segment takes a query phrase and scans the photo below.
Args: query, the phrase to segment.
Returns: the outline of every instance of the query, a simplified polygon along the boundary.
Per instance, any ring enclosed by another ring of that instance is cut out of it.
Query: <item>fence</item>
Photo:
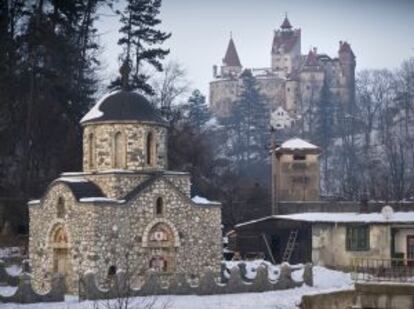
[[[387,282],[401,282],[414,283],[414,260],[406,259],[384,259],[362,258],[354,258],[352,262],[352,269],[353,267],[352,278],[355,281],[364,281]]]

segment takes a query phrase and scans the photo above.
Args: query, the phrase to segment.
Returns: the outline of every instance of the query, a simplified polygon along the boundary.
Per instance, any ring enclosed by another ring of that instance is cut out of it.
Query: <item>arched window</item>
[[[111,265],[108,270],[108,274],[107,272],[108,278],[114,277],[117,271],[117,269],[115,265]]]
[[[65,210],[64,199],[61,197],[58,198],[57,207],[57,217],[59,218],[63,218],[65,214]]]
[[[125,168],[125,142],[123,134],[121,132],[117,132],[114,137],[114,168]]]
[[[174,268],[176,256],[176,250],[174,250],[174,236],[172,231],[168,225],[160,223],[154,226],[150,231],[148,237],[149,268],[155,271],[160,272],[172,272]]]
[[[155,146],[154,137],[152,132],[149,132],[147,136],[146,146],[147,164],[153,166],[155,163]]]
[[[95,143],[94,134],[92,133],[90,133],[88,137],[88,160],[90,170],[95,168]]]
[[[164,211],[163,203],[163,199],[160,197],[158,197],[156,201],[156,215],[159,216],[163,215]]]

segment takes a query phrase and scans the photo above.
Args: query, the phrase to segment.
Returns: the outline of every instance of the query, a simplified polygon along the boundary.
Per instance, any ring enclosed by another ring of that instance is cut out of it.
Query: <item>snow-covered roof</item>
[[[333,213],[319,212],[301,213],[286,215],[278,215],[274,218],[283,219],[311,222],[342,223],[385,223],[414,223],[414,211],[410,211],[408,212],[394,212],[388,219],[381,213],[354,213],[349,212],[345,213]]]
[[[300,150],[306,149],[307,150],[311,150],[309,149],[315,150],[319,149],[317,146],[310,143],[302,139],[298,138],[293,138],[284,142],[278,149]]]
[[[203,197],[199,196],[194,196],[192,199],[193,202],[197,204],[211,204],[209,205],[214,204],[219,205],[222,203],[215,201],[211,201]]]
[[[80,123],[83,125],[96,122],[109,121],[140,121],[151,122],[164,125],[168,124],[162,117],[158,110],[153,107],[146,97],[140,94],[135,92],[122,90],[118,90],[107,94],[100,99],[86,115],[82,118]]]
[[[381,224],[388,223],[414,223],[414,211],[409,211],[407,212],[394,212],[388,219],[381,213],[375,213],[337,212],[315,212],[299,213],[284,215],[277,215],[269,216],[258,219],[245,222],[235,225],[239,227],[256,223],[268,220],[275,219],[298,221],[314,223],[377,223]]]

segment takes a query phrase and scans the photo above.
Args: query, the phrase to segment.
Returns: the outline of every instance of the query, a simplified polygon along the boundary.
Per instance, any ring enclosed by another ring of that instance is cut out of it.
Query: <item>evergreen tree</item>
[[[325,185],[324,190],[330,191],[328,187],[332,184],[330,183],[329,170],[329,164],[330,145],[334,135],[334,125],[335,103],[330,92],[326,79],[325,80],[323,86],[322,86],[320,98],[317,102],[316,111],[316,115],[315,134],[314,138],[319,146],[323,149],[322,174],[323,181]]]
[[[265,105],[265,99],[260,93],[259,87],[255,78],[252,74],[250,70],[245,70],[242,74],[242,85],[240,94],[234,103],[230,117],[224,122],[232,129],[233,149],[233,153],[238,159],[240,165],[248,166],[255,162],[264,160],[267,156],[266,146],[268,142],[268,137],[269,133],[267,127],[269,120],[268,112]]]
[[[162,22],[156,17],[160,12],[161,0],[127,0],[127,4],[123,12],[118,10],[117,13],[121,16],[120,19],[122,26],[119,30],[122,36],[117,43],[123,47],[122,60],[129,66],[131,73],[125,86],[120,77],[111,83],[110,88],[119,88],[123,86],[133,90],[140,90],[148,94],[154,94],[154,90],[148,82],[149,77],[144,70],[143,65],[148,64],[155,68],[159,73],[163,69],[160,60],[170,53],[168,49],[163,49],[156,46],[161,44],[172,35],[155,28]]]
[[[192,92],[192,94],[188,100],[188,119],[191,124],[196,128],[200,128],[209,120],[211,116],[206,103],[206,99],[204,95],[197,89]]]

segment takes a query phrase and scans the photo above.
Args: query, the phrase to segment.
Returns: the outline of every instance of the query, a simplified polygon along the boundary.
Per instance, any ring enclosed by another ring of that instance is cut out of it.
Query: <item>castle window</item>
[[[148,165],[153,166],[155,163],[155,144],[153,134],[152,132],[149,132],[147,136],[146,146],[147,164]]]
[[[164,211],[163,206],[163,199],[160,197],[158,197],[156,201],[156,211],[155,211],[157,216],[159,216],[163,215]]]
[[[94,134],[92,133],[90,133],[88,137],[88,160],[90,170],[95,168],[95,143]]]
[[[64,200],[62,197],[59,197],[57,204],[57,217],[59,218],[63,218],[65,213],[65,209]]]
[[[114,137],[114,168],[125,168],[125,140],[123,135],[121,132],[117,132]]]

